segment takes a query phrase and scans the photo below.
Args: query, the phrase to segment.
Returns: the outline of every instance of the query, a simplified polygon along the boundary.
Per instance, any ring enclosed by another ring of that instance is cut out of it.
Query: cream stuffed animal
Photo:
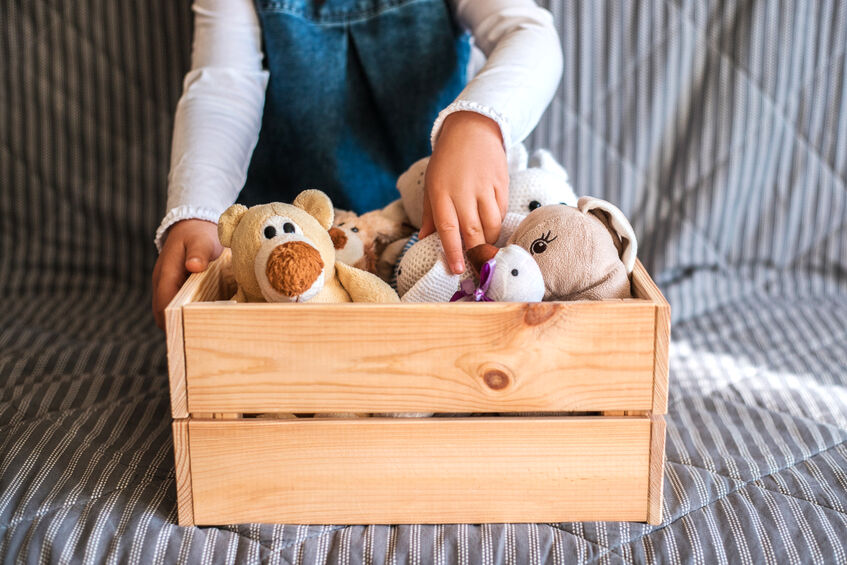
[[[531,254],[543,274],[545,288],[544,300],[599,300],[631,297],[630,276],[636,260],[637,241],[629,221],[617,207],[606,201],[590,197],[581,197],[576,207],[557,205],[541,207],[529,214],[521,223],[510,239],[510,244],[519,246]]]
[[[218,235],[223,246],[232,248],[232,268],[238,289],[233,299],[240,302],[398,302],[398,297],[391,287],[374,275],[337,261],[332,240],[328,231],[332,224],[334,213],[330,198],[319,190],[305,190],[298,195],[292,204],[272,203],[248,208],[239,204],[233,205],[221,215],[218,225]]]

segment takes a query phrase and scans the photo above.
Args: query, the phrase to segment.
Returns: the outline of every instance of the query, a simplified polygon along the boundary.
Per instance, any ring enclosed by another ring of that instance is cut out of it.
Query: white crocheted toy
[[[577,199],[570,185],[567,173],[546,150],[536,150],[529,159],[522,145],[512,150],[508,209],[502,225],[497,247],[504,247],[511,235],[526,215],[538,207],[550,204],[566,204],[575,207]],[[448,302],[464,279],[475,276],[469,268],[461,275],[453,275],[445,263],[443,248],[437,234],[433,234],[413,245],[403,253],[396,269],[397,290],[403,302]],[[420,228],[423,208],[423,193],[428,157],[416,162],[398,178],[397,186],[410,223]],[[398,243],[394,251],[397,254],[402,246]]]

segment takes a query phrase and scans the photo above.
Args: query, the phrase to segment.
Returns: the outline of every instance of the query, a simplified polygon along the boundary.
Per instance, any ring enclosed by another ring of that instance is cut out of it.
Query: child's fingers
[[[462,250],[462,239],[460,234],[457,214],[451,199],[444,197],[431,202],[434,225],[439,235],[451,271],[455,274],[460,274],[464,272],[464,262]]]
[[[425,190],[424,194],[422,214],[422,220],[419,232],[419,240],[422,239],[435,232],[435,227],[431,207],[427,193]]]
[[[158,273],[158,280],[154,280],[154,313],[158,326],[164,330],[164,310],[179,290],[185,280],[187,273],[183,266],[182,246],[173,245],[164,249],[159,259],[160,267]]]
[[[504,219],[508,209],[508,201],[509,191],[508,182],[509,180],[507,175],[506,180],[506,188],[495,188],[495,197],[497,205],[499,209],[501,220]]]
[[[500,234],[503,217],[501,215],[500,207],[495,199],[491,198],[478,199],[478,212],[484,234],[484,243],[495,244]]]
[[[468,200],[462,202],[456,206],[463,243],[465,249],[469,249],[478,245],[485,243],[485,234],[479,212],[477,200]]]
[[[195,273],[204,271],[208,265],[210,261],[215,259],[221,254],[220,246],[215,240],[210,238],[203,232],[186,240],[185,245],[185,269],[190,272]]]

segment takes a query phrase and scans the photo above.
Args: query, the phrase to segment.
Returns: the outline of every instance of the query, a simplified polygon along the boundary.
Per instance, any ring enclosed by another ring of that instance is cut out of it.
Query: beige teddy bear
[[[317,190],[305,190],[298,195],[293,204],[273,203],[248,208],[238,203],[227,209],[219,219],[218,233],[221,244],[232,249],[232,269],[238,288],[233,300],[240,302],[398,302],[398,297],[391,287],[374,275],[337,261],[333,242],[329,232],[334,214],[332,203],[327,195]]]

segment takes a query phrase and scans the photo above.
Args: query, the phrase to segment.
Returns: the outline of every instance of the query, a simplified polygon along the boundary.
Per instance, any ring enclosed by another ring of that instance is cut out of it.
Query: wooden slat
[[[194,512],[192,490],[192,480],[189,447],[189,429],[188,420],[180,419],[173,421],[172,425],[174,440],[175,478],[177,494],[178,512],[178,522],[180,526],[194,526]]]
[[[221,275],[222,267],[230,264],[230,250],[226,249],[219,259],[210,264],[204,272],[191,275],[177,294],[168,305],[165,310],[166,341],[172,414],[173,418],[184,418],[188,416],[186,388],[186,379],[183,316],[182,306],[195,301],[221,300],[221,287],[223,279]]]
[[[206,525],[251,522],[359,524],[364,523],[418,523],[557,522],[577,520],[643,520],[647,518],[649,456],[651,427],[649,418],[441,418],[403,419],[190,421],[195,522]]]
[[[184,307],[189,412],[463,412],[645,410],[652,409],[654,361],[654,305],[643,300],[554,303],[364,304],[190,304]]]
[[[647,519],[648,524],[659,525],[662,520],[663,486],[665,451],[666,423],[663,415],[652,415],[649,473],[649,501]]]
[[[654,358],[654,388],[652,412],[656,414],[665,414],[667,410],[667,405],[669,366],[668,362],[669,356],[671,313],[669,304],[640,261],[637,261],[632,274],[632,282],[633,292],[636,297],[645,299],[654,303],[656,307],[655,315]]]

